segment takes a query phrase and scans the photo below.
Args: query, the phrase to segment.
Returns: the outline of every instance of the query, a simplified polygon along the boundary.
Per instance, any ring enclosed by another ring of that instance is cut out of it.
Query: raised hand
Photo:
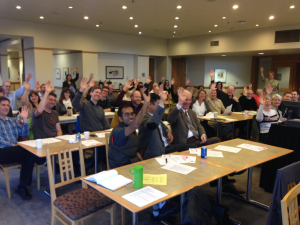
[[[175,79],[173,77],[171,80],[171,85],[174,85],[175,83]]]
[[[148,84],[152,82],[152,78],[149,76],[148,75],[146,83]]]
[[[259,99],[260,105],[265,105],[266,100],[262,99],[265,98],[261,95],[260,97],[259,95]]]
[[[186,99],[186,95],[184,91],[184,88],[180,87],[180,89],[179,87],[177,92],[178,96],[178,104],[182,106],[183,103]]]
[[[161,100],[160,98],[161,103],[163,103],[164,105],[164,103],[167,99],[168,96],[167,91],[165,94],[163,85],[162,83],[159,87],[159,93]]]
[[[188,86],[190,82],[190,81],[189,77],[186,82],[186,86]]]
[[[77,74],[78,72],[77,68],[73,68],[73,72],[74,70]]]
[[[145,93],[145,91],[148,89],[144,87],[143,88],[142,93],[144,101],[144,104],[148,104],[150,101],[150,91],[147,96]]]
[[[50,86],[51,82],[49,79],[45,84],[45,92],[51,93],[50,92],[52,91],[53,87],[54,86]]]
[[[162,77],[161,81],[162,79],[162,82],[165,78],[166,77]]]
[[[90,87],[94,87],[96,83],[95,80],[91,80],[89,84],[87,85]]]
[[[87,82],[87,78],[85,77],[83,77],[80,84],[80,91],[83,92],[88,86]]]
[[[21,113],[19,110],[19,116],[21,116],[22,117],[24,122],[27,122],[28,114],[28,110],[27,106],[22,106],[22,108]]]
[[[247,94],[248,89],[245,85],[244,90],[244,92]]]
[[[32,75],[33,74],[29,73],[28,72],[26,81],[29,82],[32,77]]]
[[[104,86],[108,86],[108,83],[105,79],[104,84]]]
[[[210,70],[210,76],[213,81],[215,74],[213,70]]]
[[[239,101],[236,96],[234,96],[231,98],[237,102],[239,102]]]
[[[40,89],[41,85],[40,86],[39,81],[37,81],[36,84],[36,90]]]
[[[261,67],[260,68],[261,73],[263,73],[264,69],[265,68]]]
[[[90,79],[91,79],[95,78],[93,77],[93,73],[90,74]]]
[[[252,83],[249,83],[249,89],[252,90]]]
[[[141,77],[138,77],[137,79],[137,83],[139,83],[141,79]]]
[[[123,88],[123,91],[127,92],[127,90],[131,88],[133,86],[132,83],[133,79],[129,79],[126,83]]]
[[[27,83],[29,82],[24,82],[24,84],[23,84],[26,89],[29,90],[31,86],[32,85]]]

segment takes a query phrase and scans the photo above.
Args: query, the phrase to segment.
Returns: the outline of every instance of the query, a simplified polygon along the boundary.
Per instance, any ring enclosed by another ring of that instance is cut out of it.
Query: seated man
[[[292,93],[290,92],[285,92],[282,97],[282,101],[291,101],[292,99]]]
[[[109,89],[108,86],[104,86],[101,91],[100,86],[99,89],[98,89],[100,93],[100,98],[97,102],[97,106],[98,105],[103,108],[103,111],[106,112],[111,112],[111,107],[110,102],[107,98],[108,93]],[[94,83],[89,82],[88,84],[89,84],[88,88],[85,91],[86,94],[93,86],[90,86],[95,83],[93,82]],[[91,100],[91,95],[88,93],[85,98],[89,101]],[[85,95],[84,93],[83,95]]]
[[[20,123],[16,118],[7,117],[10,107],[10,100],[2,96],[0,99],[0,156],[0,164],[11,163],[19,163],[22,165],[20,171],[20,179],[19,184],[15,192],[22,197],[23,200],[28,200],[32,198],[32,195],[28,191],[26,187],[31,185],[32,179],[32,173],[35,161],[35,156],[20,146],[16,146],[19,136],[24,137],[28,136],[29,132],[28,118],[28,108],[25,106],[22,107],[22,112],[18,113],[23,119],[23,127]]]
[[[298,101],[299,97],[299,92],[300,91],[294,90],[292,92],[292,101]]]
[[[9,111],[7,115],[9,117],[13,117],[13,115],[11,107],[9,105]],[[3,89],[4,88],[0,87],[0,97],[4,97],[4,93],[5,94]]]
[[[247,93],[245,97],[244,95],[239,98],[239,101],[241,105],[243,111],[248,110],[253,111],[257,111],[258,108],[255,100],[253,97],[253,91],[251,90],[247,90]]]
[[[178,103],[175,107],[170,109],[167,119],[171,125],[173,133],[174,139],[173,144],[194,144],[199,147],[204,145],[208,145],[220,142],[219,138],[215,137],[207,139],[205,131],[203,127],[197,118],[196,114],[190,107],[192,100],[192,95],[189,91],[182,89],[184,88],[179,88],[178,93]]]
[[[158,84],[156,83],[154,83],[153,86],[152,91],[151,89],[150,93],[156,93],[154,91],[157,86],[158,88]]]
[[[163,86],[164,85],[160,85],[160,96],[156,94],[152,93],[150,99],[149,105],[147,111],[139,128],[139,133],[138,135],[141,141],[142,155],[144,159],[147,159],[159,156],[163,154],[168,154],[174,152],[179,152],[187,150],[190,148],[194,148],[197,146],[193,144],[178,144],[170,145],[173,141],[173,136],[170,131],[166,126],[161,120],[164,115],[165,108],[164,103],[167,98],[167,93],[164,93]]]
[[[113,93],[114,87],[111,83],[110,85],[108,85],[109,90],[108,93],[107,97],[106,97],[109,101],[111,106],[114,107],[116,106],[116,95]]]

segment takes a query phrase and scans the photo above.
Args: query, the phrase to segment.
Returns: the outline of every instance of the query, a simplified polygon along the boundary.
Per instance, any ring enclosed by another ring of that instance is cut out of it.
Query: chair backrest
[[[116,111],[113,118],[111,122],[111,124],[110,128],[113,128],[120,123],[118,115],[118,111]]]
[[[171,101],[172,97],[171,94],[168,94],[167,99],[165,102],[166,107],[170,108],[172,104],[172,99]]]
[[[284,225],[299,225],[299,221],[298,202],[298,196],[300,193],[300,182],[299,184],[293,187],[285,196],[281,201],[282,220],[283,224]]]
[[[111,132],[106,132],[105,135],[105,140],[106,154],[107,169],[108,170],[110,170],[109,162],[108,158],[109,144],[109,137],[110,139]]]
[[[70,145],[61,146],[54,148],[49,149],[48,147],[46,150],[46,154],[48,173],[49,181],[51,196],[51,201],[53,202],[56,198],[56,194],[55,189],[74,182],[79,181],[81,177],[86,177],[83,153],[81,142],[79,142],[79,143],[71,145],[72,146],[70,149]],[[52,164],[50,156],[55,155],[53,154],[58,155],[58,160],[60,171],[61,182],[59,183],[54,183],[53,172]],[[74,173],[72,154],[72,150],[78,151],[76,150],[78,149],[79,151],[80,160],[81,176],[75,178]],[[82,181],[82,187],[87,189],[87,185],[83,182]]]

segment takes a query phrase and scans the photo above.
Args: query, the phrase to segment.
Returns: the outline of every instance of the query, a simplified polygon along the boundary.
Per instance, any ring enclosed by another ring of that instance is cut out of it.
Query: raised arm
[[[172,109],[170,109],[167,119],[167,121],[171,124],[175,123],[177,120],[179,113],[180,109],[181,109],[184,102],[186,98],[186,96],[184,92],[184,88],[180,87],[178,90],[178,104]]]
[[[31,85],[26,82],[24,84],[25,90],[22,96],[21,101],[22,105],[25,105],[28,100],[28,93],[31,86]]]
[[[45,89],[45,93],[43,97],[38,106],[34,112],[34,116],[36,117],[40,116],[43,112],[43,111],[45,108],[46,102],[49,94],[52,90],[52,86],[50,86],[51,82],[52,81],[48,80],[45,85],[46,91]]]
[[[75,68],[72,69],[76,72],[76,77],[73,79],[71,79],[75,82],[78,80],[79,76],[78,70]]]
[[[72,102],[73,107],[77,109],[75,110],[81,111],[83,107],[83,105],[81,101],[82,95],[85,90],[89,85],[87,83],[87,78],[85,77],[83,77],[80,84],[80,89],[76,94]],[[91,83],[93,82],[92,80]]]
[[[128,89],[130,89],[133,85],[132,86],[133,79],[129,79],[124,86],[123,89],[117,97],[116,100],[116,104],[120,106],[121,105],[124,103],[123,98],[126,93]]]
[[[260,122],[263,120],[263,111],[266,100],[263,99],[263,96],[260,96],[259,99],[260,105],[256,118],[257,121]]]
[[[41,85],[39,84],[39,80],[38,82],[37,80],[36,85],[35,91],[38,91],[40,89]]]
[[[91,73],[88,81],[87,82],[88,85],[94,77],[93,78],[93,73]]]
[[[91,88],[94,87],[95,83],[95,81],[93,80],[88,83],[88,87],[86,88],[85,89],[83,93],[82,97],[86,98],[86,96]]]
[[[265,82],[265,81],[264,72],[263,74],[264,68],[262,67],[260,67],[261,77],[263,82]]]
[[[272,97],[271,96],[274,88],[271,87],[271,84],[268,84],[266,87],[266,96]]]
[[[16,92],[16,98],[20,98],[23,94],[25,90],[25,86],[23,84]],[[27,82],[27,85],[32,77],[32,75],[33,74],[29,73],[27,74],[27,78],[25,82],[23,83],[26,84]]]

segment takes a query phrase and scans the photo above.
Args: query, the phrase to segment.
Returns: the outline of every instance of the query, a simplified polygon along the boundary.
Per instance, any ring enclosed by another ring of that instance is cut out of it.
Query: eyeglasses
[[[133,117],[137,116],[136,115],[136,114],[132,112],[133,113],[127,113],[129,112],[125,113],[124,112],[125,117],[129,117],[131,115]]]

